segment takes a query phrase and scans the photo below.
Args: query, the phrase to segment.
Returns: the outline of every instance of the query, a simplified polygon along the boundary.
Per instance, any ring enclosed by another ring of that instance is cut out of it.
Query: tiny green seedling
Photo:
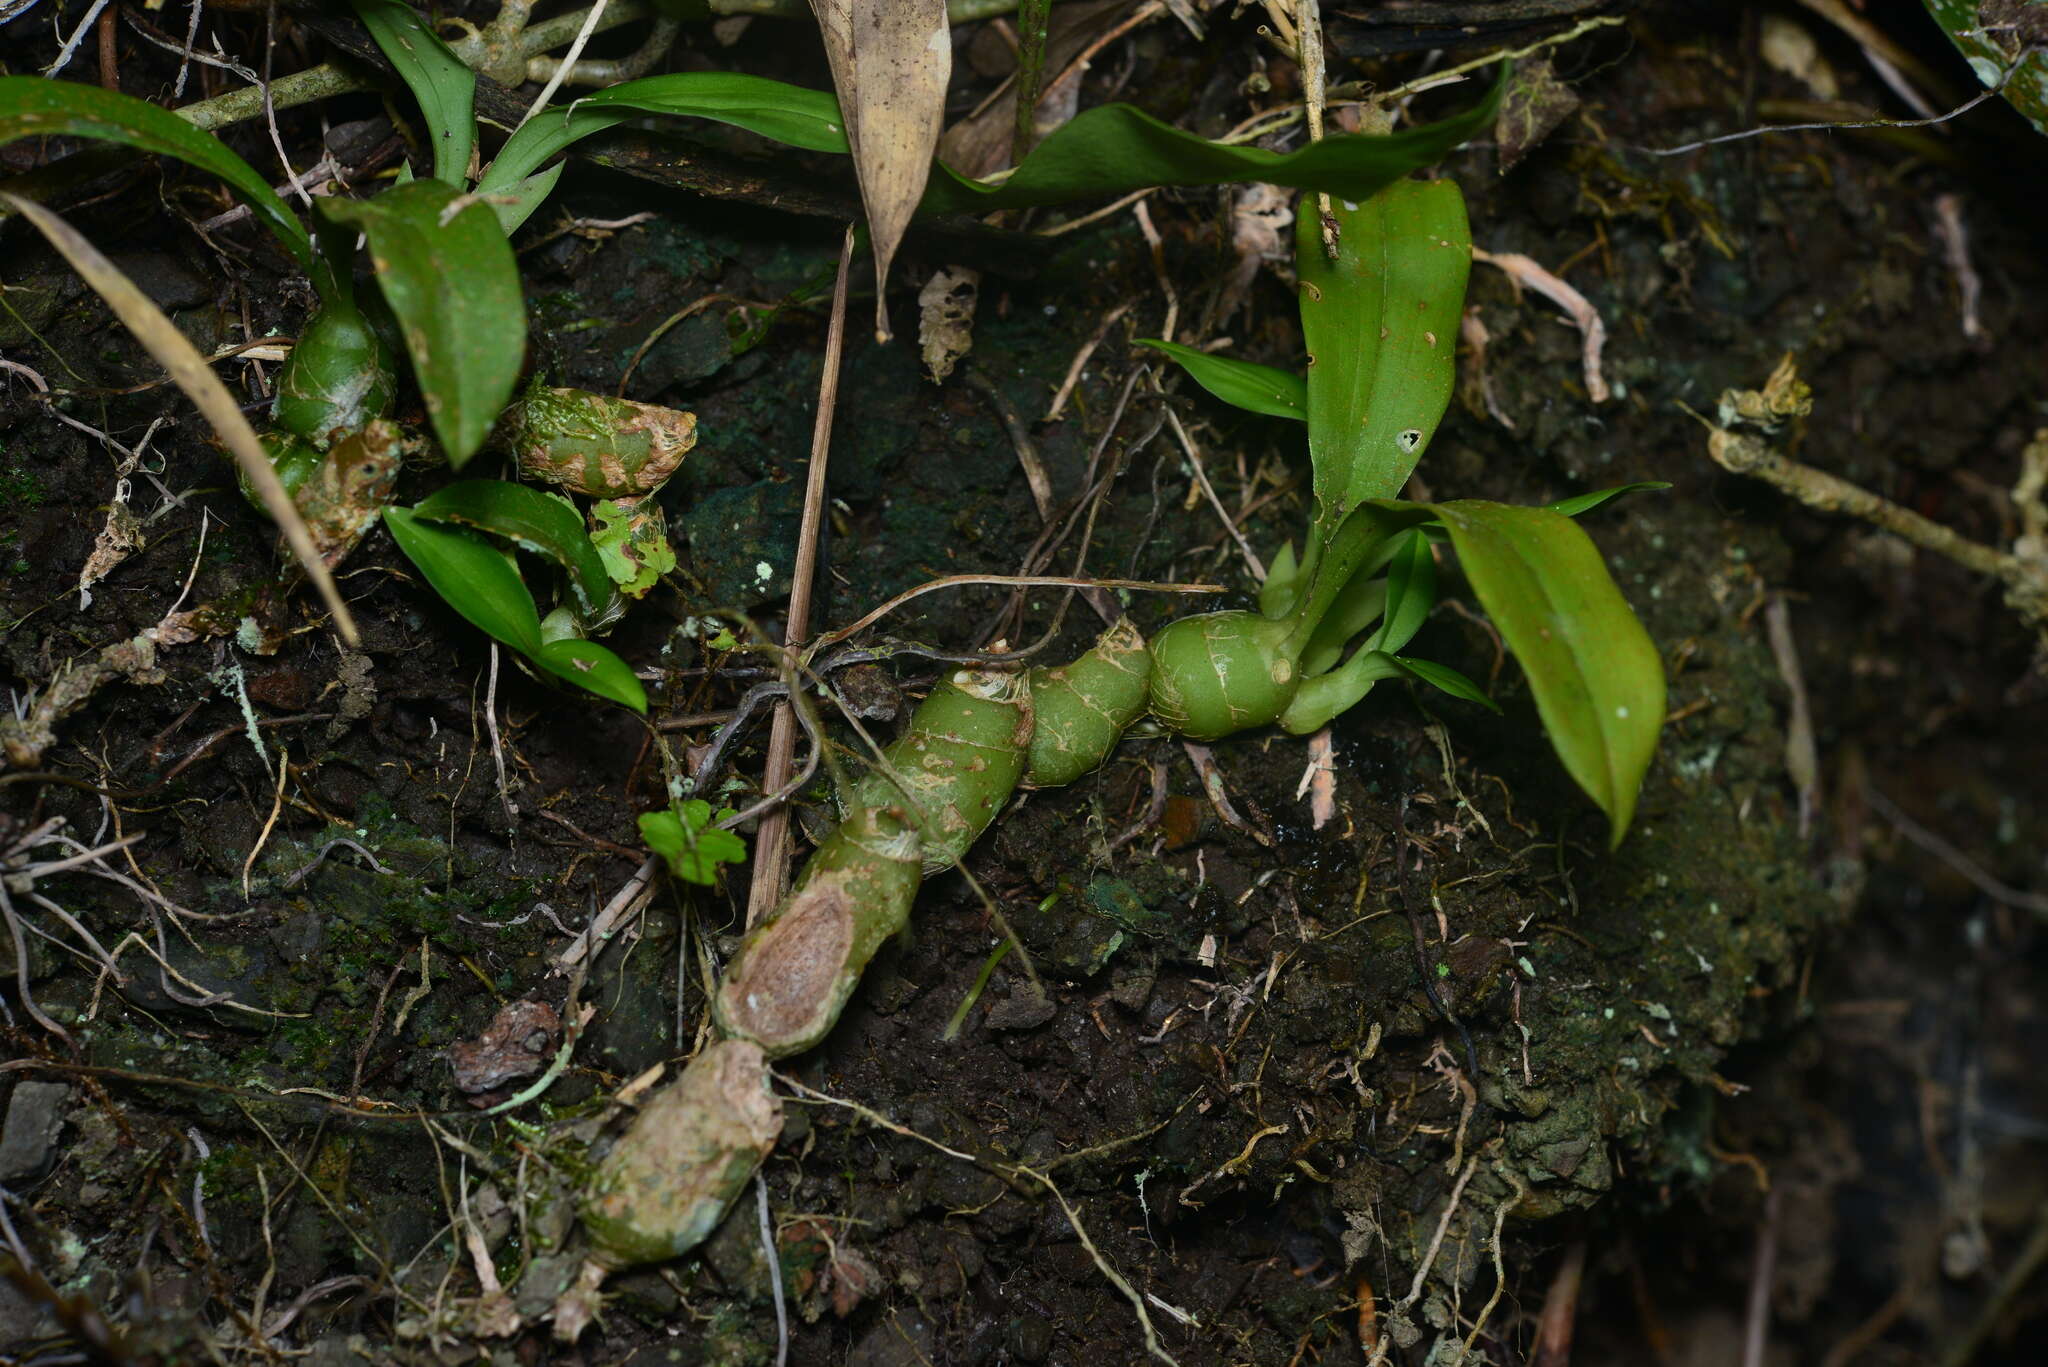
[[[714,809],[704,799],[688,799],[671,803],[669,808],[641,815],[637,820],[642,837],[651,851],[663,858],[672,874],[683,881],[705,886],[714,885],[719,867],[744,863],[747,849],[738,835],[717,825],[736,816],[732,808]]]

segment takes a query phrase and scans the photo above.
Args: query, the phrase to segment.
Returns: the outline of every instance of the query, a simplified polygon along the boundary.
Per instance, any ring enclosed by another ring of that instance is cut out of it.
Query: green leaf
[[[1301,586],[1299,582],[1299,566],[1292,540],[1288,540],[1276,552],[1268,567],[1267,577],[1259,589],[1258,600],[1259,611],[1265,616],[1277,618],[1286,616],[1296,602]]]
[[[476,76],[411,7],[400,0],[351,0],[358,17],[419,103],[434,151],[435,178],[460,189],[465,184],[477,137],[473,110]]]
[[[456,523],[509,540],[524,549],[549,559],[565,572],[585,617],[598,615],[613,599],[613,582],[579,515],[568,501],[525,485],[499,480],[457,481],[436,492],[410,510],[413,517],[431,521]]]
[[[1126,104],[1089,109],[1053,133],[1000,183],[974,181],[935,163],[920,214],[978,213],[1120,194],[1147,187],[1256,182],[1322,190],[1361,201],[1414,170],[1431,165],[1490,124],[1504,84],[1498,80],[1482,102],[1448,119],[1388,135],[1343,134],[1322,139],[1292,154],[1214,142],[1177,130]],[[575,141],[644,114],[708,118],[809,150],[846,155],[848,147],[838,103],[832,94],[736,73],[683,73],[643,78],[607,88],[560,111],[542,111],[512,136],[478,186],[481,192],[498,193],[517,183]]]
[[[1436,601],[1436,566],[1428,538],[1418,530],[1402,534],[1388,567],[1384,623],[1368,647],[1390,653],[1400,649],[1420,630]]]
[[[605,646],[585,639],[563,639],[547,642],[532,658],[540,665],[591,693],[626,706],[643,715],[648,711],[644,688],[629,666]]]
[[[133,97],[92,85],[26,76],[0,77],[0,146],[27,137],[80,137],[117,143],[151,153],[173,157],[222,178],[304,269],[313,268],[314,252],[308,232],[258,172],[211,133],[197,129],[173,113]]]
[[[837,101],[832,94],[738,73],[696,72],[648,77],[611,86],[561,109],[542,110],[509,138],[477,187],[480,193],[504,193],[573,142],[645,115],[702,118],[737,126],[794,147],[846,155],[848,145]]]
[[[597,643],[579,639],[544,640],[536,606],[508,553],[473,531],[420,519],[412,509],[386,508],[383,517],[397,544],[446,603],[474,626],[541,667],[597,695],[646,713],[645,692],[630,668],[613,653]]]
[[[505,552],[475,533],[419,521],[411,509],[385,508],[383,518],[398,545],[444,601],[460,615],[488,635],[531,658],[537,656],[543,645],[538,613],[529,591]]]
[[[592,528],[589,538],[617,590],[629,598],[643,598],[660,580],[661,576],[677,569],[677,562],[660,506],[645,498],[631,501],[600,500],[591,505]]]
[[[1360,650],[1338,667],[1304,680],[1279,719],[1280,726],[1291,734],[1306,735],[1318,730],[1362,700],[1378,682],[1401,676],[1404,671],[1391,655],[1375,650]]]
[[[1667,703],[1660,654],[1614,583],[1593,543],[1574,522],[1555,510],[1456,500],[1436,506],[1475,593],[1527,673],[1540,716],[1566,770],[1610,817],[1612,843],[1618,844],[1630,823],[1643,777],[1654,755]]]
[[[498,216],[501,228],[509,238],[548,198],[563,174],[567,162],[559,162],[520,181],[508,189],[491,193],[487,201]]]
[[[1371,626],[1384,615],[1388,598],[1388,580],[1369,569],[1361,569],[1321,617],[1298,662],[1298,670],[1305,680],[1327,672],[1339,664],[1350,641]]]
[[[484,441],[512,394],[524,353],[527,321],[516,262],[497,219],[485,202],[431,179],[398,186],[370,200],[320,199],[320,213],[365,232],[379,285],[397,320],[422,390],[430,420],[452,466],[459,469]]]
[[[1428,684],[1449,695],[1465,700],[1475,702],[1497,713],[1501,712],[1500,707],[1473,681],[1459,671],[1435,662],[1397,655],[1388,655],[1387,658],[1415,679]]]
[[[1312,529],[1307,553],[1298,569],[1294,600],[1287,614],[1294,627],[1289,643],[1318,653],[1325,669],[1351,632],[1336,636],[1347,622],[1367,623],[1352,602],[1354,587],[1379,572],[1402,546],[1402,532],[1420,528],[1426,536],[1437,514],[1431,505],[1390,500],[1376,500],[1356,507],[1325,536],[1321,523]]]
[[[1925,8],[1966,61],[1981,85],[1997,88],[2003,80],[2002,96],[2043,134],[2048,136],[2048,50],[2040,42],[2044,20],[2036,0],[2026,6],[2010,6],[2004,24],[1993,24],[1994,7],[1982,0],[1924,0]]]
[[[1640,481],[1583,494],[1562,500],[1547,506],[1552,510],[1569,517],[1577,517],[1623,495],[1635,492],[1667,489],[1672,487],[1668,481]]]
[[[1200,386],[1215,397],[1238,408],[1265,415],[1300,420],[1307,419],[1307,385],[1300,377],[1276,368],[1214,355],[1179,344],[1156,339],[1140,339],[1137,344],[1159,350],[1181,365]]]
[[[925,213],[978,213],[1123,194],[1150,186],[1193,186],[1252,181],[1325,192],[1363,201],[1406,174],[1433,164],[1490,124],[1503,86],[1498,80],[1487,97],[1472,108],[1443,121],[1386,135],[1342,134],[1322,139],[1290,154],[1208,141],[1173,128],[1128,105],[1107,105],[1086,111],[1054,131],[1000,185],[972,181],[939,164],[920,208]]]
[[[1310,361],[1307,381],[1309,438],[1319,533],[1327,536],[1361,501],[1395,497],[1406,482],[1446,410],[1455,377],[1455,350],[1471,254],[1463,198],[1455,181],[1398,181],[1361,204],[1332,203],[1340,249],[1335,262],[1325,252],[1316,213],[1301,213],[1296,266],[1301,280],[1300,311]]]
[[[701,799],[691,799],[672,805],[670,809],[642,814],[638,819],[638,826],[649,850],[665,859],[672,874],[685,881],[708,886],[715,884],[717,870],[721,865],[744,863],[747,847],[733,832],[716,827],[712,822],[729,818],[734,814],[729,808],[714,815],[709,803]]]

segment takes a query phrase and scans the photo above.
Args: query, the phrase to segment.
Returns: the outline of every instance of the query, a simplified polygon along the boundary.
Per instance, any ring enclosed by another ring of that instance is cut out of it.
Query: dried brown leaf
[[[935,382],[948,378],[957,362],[972,350],[974,321],[980,273],[969,268],[943,268],[933,274],[919,293],[921,351],[927,373]]]
[[[141,521],[127,503],[129,488],[127,478],[118,478],[113,500],[108,506],[106,522],[99,533],[94,548],[81,571],[77,583],[80,611],[86,610],[92,602],[91,588],[143,546],[145,540]]]
[[[887,341],[886,286],[890,264],[922,196],[943,125],[945,92],[950,74],[952,52],[945,0],[810,0],[822,30],[871,233],[877,272],[877,336]]]

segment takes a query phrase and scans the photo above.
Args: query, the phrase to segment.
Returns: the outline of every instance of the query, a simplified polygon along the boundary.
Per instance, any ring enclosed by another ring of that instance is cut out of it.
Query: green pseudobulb
[[[1102,764],[1126,729],[1146,710],[1152,671],[1150,652],[1142,635],[1125,619],[1108,629],[1091,650],[1066,666],[1033,668],[1029,678],[1036,725],[1030,741],[1025,784],[1033,788],[1067,785]]]
[[[329,305],[311,318],[281,371],[272,415],[278,426],[321,449],[387,414],[393,402],[396,384],[392,353],[361,313],[350,305]]]
[[[1022,777],[1034,722],[1030,683],[1027,675],[963,670],[937,686],[916,711],[907,730],[886,752],[887,767],[864,775],[843,797],[849,814],[865,808],[911,808],[921,815],[924,866],[933,872],[954,865],[1005,804]]]
[[[922,880],[923,846],[902,807],[857,807],[809,860],[797,887],[776,913],[749,932],[714,1001],[715,1019],[725,1034],[752,1042],[773,1059],[809,1050],[830,1030],[876,951],[904,926]]]
[[[1157,634],[1151,643],[1150,711],[1171,729],[1197,741],[1209,741],[1277,720],[1301,684],[1297,664],[1285,648],[1293,624],[1241,610],[1192,616],[1177,620]]]
[[[590,1176],[579,1207],[593,1260],[608,1269],[666,1260],[689,1250],[709,1235],[782,1131],[781,1105],[770,1088],[763,1050],[743,1040],[721,1040],[708,1045],[673,1084],[654,1092]]]
[[[551,483],[569,493],[600,499],[631,499],[660,490],[696,442],[696,418],[690,413],[572,388],[534,386],[507,411],[500,427],[526,479]]]
[[[307,479],[322,464],[323,453],[303,438],[286,431],[272,431],[261,436],[261,445],[288,496],[295,498]],[[236,470],[238,488],[251,507],[267,515],[267,510],[258,491],[246,472],[237,463]]]

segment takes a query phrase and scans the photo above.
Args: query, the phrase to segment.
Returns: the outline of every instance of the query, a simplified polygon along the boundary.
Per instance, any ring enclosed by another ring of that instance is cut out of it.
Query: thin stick
[[[1992,900],[2029,912],[2048,920],[2048,896],[2014,888],[1996,879],[1954,845],[1913,819],[1885,794],[1873,786],[1866,786],[1863,791],[1864,800],[1911,842],[1945,862]]]
[[[181,54],[181,60],[171,97],[174,101],[183,98],[191,61],[198,56],[194,49],[204,7],[203,0],[191,0],[188,21],[188,28]]]
[[[772,1228],[765,1178],[757,1171],[755,1175],[759,1232],[764,1255],[769,1270],[778,1335],[776,1359],[776,1367],[785,1367],[788,1358],[789,1328],[779,1256]]]
[[[610,0],[596,0],[584,20],[568,52],[521,119],[521,126],[547,105],[574,67],[589,39],[595,31]]]
[[[97,0],[63,46],[53,64],[43,70],[42,75],[47,78],[56,76],[70,61],[107,6],[109,0]]]
[[[242,870],[242,883],[245,902],[251,900],[251,876],[254,865],[273,831],[281,813],[284,788],[289,774],[288,750],[281,746],[272,808],[244,863]]]
[[[826,503],[826,482],[832,421],[835,410],[844,337],[848,281],[855,239],[855,226],[849,224],[842,245],[828,327],[810,461],[784,643],[792,650],[805,642]],[[753,879],[750,889],[747,922],[752,927],[780,901],[788,886],[789,840],[787,809],[778,805],[763,816],[757,833]],[[796,720],[788,701],[777,705],[771,729],[763,779],[763,791],[777,793],[787,782],[794,757]]]
[[[1821,512],[1851,515],[2004,584],[2009,605],[2037,626],[2048,620],[2048,566],[1974,542],[1914,511],[1829,473],[1782,456],[1758,438],[1716,427],[1710,422],[1709,455],[1725,469],[1767,482]]]
[[[1042,422],[1050,423],[1058,419],[1066,403],[1077,386],[1086,363],[1105,338],[1115,323],[1127,313],[1135,301],[1126,301],[1107,314],[1090,337],[1076,353]]]
[[[1050,0],[1020,0],[1017,16],[1019,48],[1017,56],[1015,114],[1011,152],[1011,165],[1021,164],[1036,142],[1036,113],[1043,82],[1051,5]]]
[[[1965,1367],[1996,1328],[2013,1301],[2048,1260],[2048,1202],[2037,1209],[2035,1223],[2027,1242],[2009,1267],[1971,1325],[1950,1347],[1941,1360],[1941,1367]]]
[[[557,957],[555,966],[556,972],[580,971],[586,955],[612,935],[617,927],[644,908],[653,896],[653,880],[661,862],[657,856],[648,856],[598,913]]]
[[[1298,31],[1297,44],[1310,142],[1320,141],[1324,135],[1325,76],[1326,66],[1318,0],[1293,0]],[[1339,249],[1335,220],[1330,197],[1326,191],[1319,191],[1315,197],[1323,247],[1330,260],[1336,261]]]
[[[1042,1186],[1058,1202],[1071,1228],[1102,1274],[1132,1304],[1143,1333],[1148,1354],[1170,1365],[1176,1362],[1161,1345],[1143,1299],[1102,1253],[1090,1236],[1077,1211],[1058,1186],[1045,1172],[1024,1164],[1013,1164],[964,1152],[896,1122],[870,1107],[810,1088],[793,1077],[779,1073],[772,1076],[801,1097],[845,1109],[894,1134],[919,1142],[949,1157],[977,1166],[1017,1185],[1025,1177]]]
[[[966,585],[996,585],[1022,587],[1057,587],[1113,589],[1194,594],[1218,594],[1226,591],[1225,586],[1111,578],[1094,578],[1054,575],[994,575],[964,574],[943,577],[912,588],[893,597],[852,624],[821,636],[812,646],[812,652],[846,640],[911,600],[937,590]]]
[[[970,367],[966,376],[968,385],[983,395],[995,412],[1010,438],[1026,479],[1041,525],[1048,524],[1053,520],[1053,495],[1051,481],[1027,428],[998,385],[979,369]]]
[[[1172,409],[1168,407],[1165,411],[1168,422],[1188,459],[1196,484],[1218,516],[1229,536],[1233,539],[1254,579],[1263,582],[1267,575],[1267,568],[1251,547],[1241,529],[1226,510],[1209,479],[1199,450]]]
[[[1131,193],[1107,205],[1076,218],[1045,228],[1034,230],[1037,235],[1043,237],[1055,237],[1075,231],[1112,216],[1148,197],[1155,192],[1156,187],[1148,187]]]
[[[496,715],[496,702],[500,660],[497,644],[493,642],[490,648],[489,676],[486,693],[486,725],[494,761],[498,792],[509,826],[516,834],[517,826],[517,809],[510,796],[500,732]]]
[[[1580,1239],[1570,1244],[1547,1292],[1538,1322],[1531,1367],[1568,1367],[1587,1250],[1586,1240]]]
[[[275,30],[276,5],[272,4],[266,7],[265,43],[262,74],[258,87],[262,93],[264,115],[271,143],[286,173],[290,187],[309,211],[312,207],[311,196],[285,149],[277,122],[270,77],[275,46]]]
[[[15,952],[17,994],[26,1012],[49,1032],[61,1039],[76,1053],[79,1047],[68,1031],[44,1013],[33,997],[30,987],[30,969],[27,946],[22,925],[7,894],[4,881],[0,881],[0,919],[10,936]]]
[[[1910,129],[1938,125],[1958,117],[1999,94],[2018,67],[2016,62],[2001,78],[1997,85],[1990,87],[1948,112],[1931,118],[1904,120],[1880,118],[1761,126],[1668,148],[1638,148],[1634,149],[1650,156],[1667,157],[1682,155],[1708,147],[1770,134],[1803,131],[1830,131],[1875,128]]]
[[[1472,1354],[1475,1345],[1505,1291],[1505,1274],[1502,1238],[1505,1220],[1510,1211],[1528,1194],[1528,1187],[1510,1165],[1502,1165],[1498,1171],[1512,1186],[1511,1194],[1500,1202],[1496,1210],[1491,1246],[1496,1281],[1491,1293],[1463,1344],[1461,1357],[1465,1361],[1474,1361]]]
[[[1746,1308],[1741,1363],[1743,1367],[1762,1367],[1766,1357],[1777,1249],[1778,1222],[1783,1188],[1774,1188],[1766,1198],[1755,1240]]]

